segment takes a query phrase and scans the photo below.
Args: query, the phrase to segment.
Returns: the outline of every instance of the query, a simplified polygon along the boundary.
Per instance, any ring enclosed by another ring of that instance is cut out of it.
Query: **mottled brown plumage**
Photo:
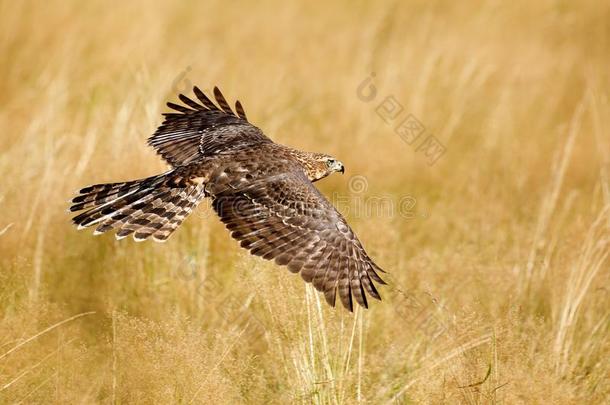
[[[165,120],[148,142],[173,168],[164,174],[134,181],[90,186],[82,189],[72,201],[71,211],[84,211],[72,219],[79,228],[95,226],[96,235],[114,229],[118,239],[131,235],[138,241],[146,240],[165,241],[204,197],[211,197],[215,211],[235,239],[251,253],[285,266],[323,293],[328,303],[334,307],[337,293],[343,305],[351,311],[354,298],[362,307],[368,307],[367,296],[380,299],[375,283],[385,284],[377,272],[383,272],[370,258],[345,220],[312,183],[338,171],[344,172],[342,163],[326,154],[305,152],[274,143],[248,121],[241,103],[236,102],[234,113],[218,88],[213,88],[216,104],[195,86],[194,91],[199,103],[183,95],[178,95],[184,105],[167,103],[175,112],[164,114]]]

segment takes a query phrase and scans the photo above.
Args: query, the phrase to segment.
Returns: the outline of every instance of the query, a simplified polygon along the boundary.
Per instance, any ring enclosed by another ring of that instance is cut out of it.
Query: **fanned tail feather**
[[[152,236],[153,240],[160,242],[167,240],[170,236],[205,196],[204,185],[198,184],[189,184],[177,186],[171,172],[144,179],[120,183],[100,184],[83,188],[79,191],[79,195],[72,200],[71,212],[86,210],[73,218],[73,222],[81,229],[87,227],[96,226],[94,234],[99,234],[112,230],[117,230],[116,237],[121,239],[132,234],[136,241],[142,241]]]

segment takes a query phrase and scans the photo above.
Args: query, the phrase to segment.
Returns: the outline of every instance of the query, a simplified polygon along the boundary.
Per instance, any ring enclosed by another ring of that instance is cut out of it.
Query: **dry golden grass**
[[[0,1],[0,174],[0,403],[8,403],[398,403],[604,403],[610,395],[609,253],[610,249],[610,4],[597,0],[574,2],[520,0],[510,3],[487,1],[464,4],[449,1],[289,3],[219,2],[152,5],[146,2]],[[194,83],[207,89],[218,84],[230,100],[241,99],[251,120],[278,142],[335,155],[345,163],[348,173],[318,183],[327,196],[339,197],[350,222],[375,260],[390,273],[382,302],[352,314],[329,308],[299,277],[241,251],[216,218],[202,206],[166,245],[117,240],[74,230],[65,211],[74,190],[90,183],[146,177],[165,168],[144,141],[160,122],[164,103]],[[377,105],[391,94],[446,146],[446,152],[433,167],[374,112]],[[414,218],[362,210],[362,204],[379,199],[397,204],[405,195],[415,199]],[[367,103],[357,96],[357,86],[373,72],[377,98]],[[347,186],[352,175],[364,176],[369,186],[359,193]]]

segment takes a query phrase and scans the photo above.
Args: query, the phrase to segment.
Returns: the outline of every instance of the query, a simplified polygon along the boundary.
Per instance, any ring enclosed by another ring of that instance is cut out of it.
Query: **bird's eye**
[[[335,161],[334,159],[330,159],[328,160],[327,161],[327,166],[330,167],[334,165]]]

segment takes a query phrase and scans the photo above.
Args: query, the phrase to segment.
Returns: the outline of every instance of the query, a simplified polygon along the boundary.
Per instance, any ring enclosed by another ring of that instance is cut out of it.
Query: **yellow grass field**
[[[610,4],[606,1],[422,1],[363,2],[164,2],[0,1],[0,403],[130,403],[501,404],[608,404],[610,391]],[[167,243],[116,241],[111,233],[95,237],[71,226],[68,200],[84,185],[146,177],[167,169],[146,142],[180,91],[190,95],[193,84],[209,91],[217,84],[229,101],[241,100],[250,120],[278,143],[334,155],[346,165],[346,173],[323,180],[316,185],[343,212],[372,257],[386,271],[387,286],[379,288],[383,299],[353,313],[327,306],[323,298],[297,275],[241,250],[206,203],[202,204]]]

